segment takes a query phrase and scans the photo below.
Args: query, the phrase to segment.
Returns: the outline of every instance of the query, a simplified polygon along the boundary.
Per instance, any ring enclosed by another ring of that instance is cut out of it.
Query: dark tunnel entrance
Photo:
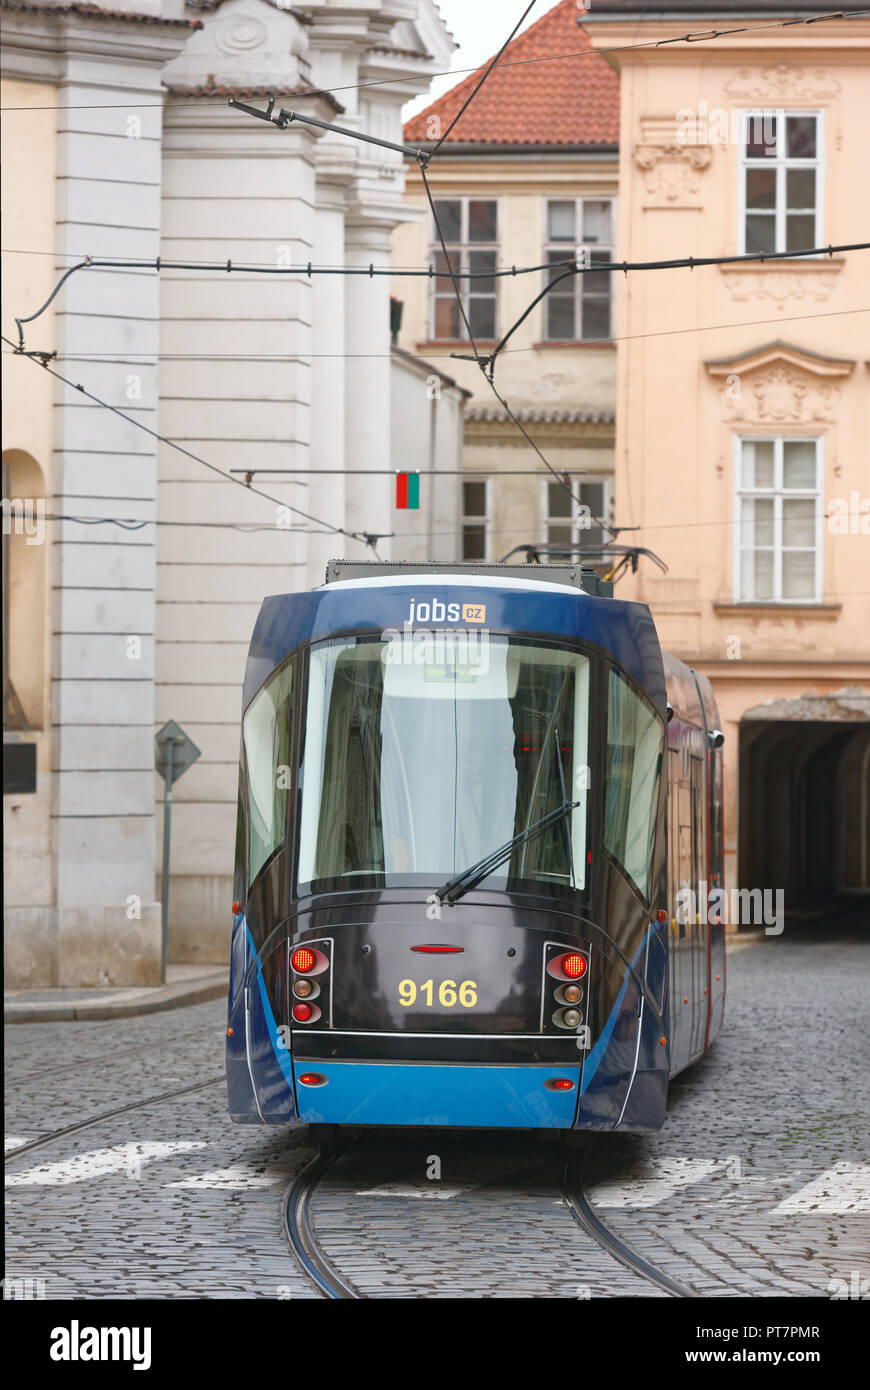
[[[870,920],[870,718],[862,718],[861,706],[870,702],[865,691],[845,710],[835,697],[803,697],[747,712],[740,725],[739,886],[784,891],[785,912],[867,894],[867,920]]]

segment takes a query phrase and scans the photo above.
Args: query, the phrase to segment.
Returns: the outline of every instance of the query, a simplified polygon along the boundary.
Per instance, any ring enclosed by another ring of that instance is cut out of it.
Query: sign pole
[[[164,779],[164,809],[161,914],[161,979],[165,985],[166,979],[170,869],[170,850],[171,816],[174,783],[200,756],[200,751],[183,729],[174,720],[169,720],[155,736],[156,770]]]
[[[166,756],[167,760],[164,787],[163,865],[162,870],[162,917],[161,950],[161,982],[165,984],[166,978],[170,860],[170,835],[172,796],[174,738],[170,737],[166,742]]]

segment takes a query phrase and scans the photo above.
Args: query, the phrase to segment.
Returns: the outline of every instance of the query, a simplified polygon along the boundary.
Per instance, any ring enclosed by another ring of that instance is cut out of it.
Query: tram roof
[[[251,641],[244,686],[245,708],[275,668],[303,643],[359,632],[401,632],[411,620],[411,598],[415,599],[415,620],[420,627],[454,629],[592,643],[606,653],[644,688],[664,717],[666,706],[665,682],[659,641],[650,611],[645,604],[590,595],[574,585],[535,579],[465,573],[421,571],[333,582],[311,591],[264,598]],[[418,610],[428,602],[429,611],[421,621]],[[448,606],[458,615],[447,617]]]

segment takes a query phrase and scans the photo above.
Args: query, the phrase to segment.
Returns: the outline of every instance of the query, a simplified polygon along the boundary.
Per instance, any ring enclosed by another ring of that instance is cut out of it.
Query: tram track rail
[[[285,1238],[304,1273],[325,1297],[333,1299],[355,1299],[364,1297],[356,1287],[336,1270],[318,1242],[311,1223],[311,1200],[317,1188],[331,1167],[347,1150],[321,1148],[286,1189],[282,1203],[282,1221]]]
[[[323,1297],[334,1299],[361,1299],[369,1297],[337,1268],[317,1237],[312,1212],[314,1196],[335,1164],[348,1153],[348,1148],[322,1147],[286,1188],[282,1201],[282,1223],[285,1238],[302,1271]],[[676,1279],[644,1257],[604,1224],[591,1205],[584,1184],[584,1170],[591,1148],[591,1143],[577,1157],[569,1154],[562,1165],[559,1180],[559,1194],[573,1220],[589,1240],[634,1274],[673,1297],[694,1298],[699,1296],[696,1290]]]
[[[145,1108],[158,1103],[194,1093],[225,1082],[225,1078],[222,1076],[161,1093],[111,1110],[50,1132],[6,1151],[4,1158],[6,1163],[15,1158],[22,1156],[57,1140],[71,1135],[96,1125],[105,1120]]]
[[[105,1066],[105,1053],[84,1057],[71,1062],[6,1079],[4,1087],[5,1091],[21,1090],[46,1077],[68,1080],[75,1073],[91,1067]],[[140,1057],[148,1052],[163,1051],[167,1048],[201,1037],[200,1031],[187,1030],[179,1035],[160,1038],[151,1043],[138,1044],[124,1048],[112,1049],[112,1062],[121,1057],[135,1056]],[[224,1037],[224,1030],[220,1030],[219,1036]]]
[[[688,1285],[676,1280],[637,1252],[604,1224],[589,1201],[583,1182],[583,1167],[590,1150],[588,1148],[578,1161],[569,1155],[563,1166],[561,1178],[561,1195],[572,1217],[585,1234],[615,1259],[641,1277],[657,1286],[673,1297],[686,1298],[698,1297],[697,1292]]]

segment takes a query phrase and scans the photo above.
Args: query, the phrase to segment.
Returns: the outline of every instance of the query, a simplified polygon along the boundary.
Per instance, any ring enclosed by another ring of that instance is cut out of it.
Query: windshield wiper
[[[449,880],[435,891],[435,895],[441,902],[452,903],[473,888],[491,873],[512,854],[513,850],[556,824],[571,811],[581,805],[580,801],[563,802],[561,806],[541,817],[502,846],[477,862],[462,873]]]
[[[567,791],[564,770],[562,763],[558,727],[554,729],[555,739],[555,750],[563,804],[567,802]],[[576,888],[576,883],[572,834],[570,825],[566,822],[565,826],[566,838],[566,844],[571,875],[571,882],[572,888]]]

